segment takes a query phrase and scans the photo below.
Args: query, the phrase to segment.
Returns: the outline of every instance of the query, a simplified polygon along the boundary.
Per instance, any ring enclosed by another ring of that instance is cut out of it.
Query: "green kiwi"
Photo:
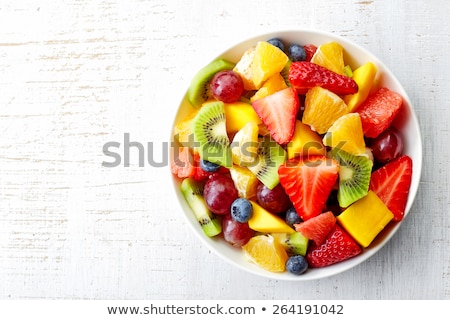
[[[248,167],[263,184],[270,189],[273,189],[279,182],[278,170],[279,166],[285,162],[286,158],[286,151],[269,136],[271,135],[267,135],[259,138],[258,154],[254,165],[249,165]]]
[[[220,58],[213,61],[198,71],[198,72],[193,78],[187,93],[187,97],[188,99],[194,107],[199,107],[203,103],[208,100],[209,96],[209,82],[217,72],[224,70],[230,70],[234,68],[234,64],[224,59]]]
[[[222,232],[222,228],[221,223],[211,211],[209,210],[203,197],[203,183],[196,181],[192,178],[187,178],[182,181],[180,188],[183,195],[186,201],[196,217],[202,228],[204,232],[208,237],[212,237],[217,235]]]
[[[232,167],[232,157],[229,138],[226,129],[226,121],[224,107],[224,103],[220,101],[205,102],[194,118],[191,124],[191,128],[194,135],[194,140],[198,147],[199,153],[201,158],[225,167]]]
[[[289,59],[285,66],[280,73],[284,80],[287,86],[290,87],[292,86],[289,80],[289,72],[290,66],[292,63],[291,59],[290,61]]]
[[[294,232],[292,233],[272,233],[271,235],[285,248],[288,255],[300,255],[305,256],[307,251],[308,245],[309,240],[299,232]]]
[[[339,185],[337,195],[337,197],[340,207],[345,208],[351,204],[365,196],[368,193],[373,163],[368,157],[363,155],[359,156],[354,155],[339,149],[332,150],[333,157],[340,163],[339,176]]]

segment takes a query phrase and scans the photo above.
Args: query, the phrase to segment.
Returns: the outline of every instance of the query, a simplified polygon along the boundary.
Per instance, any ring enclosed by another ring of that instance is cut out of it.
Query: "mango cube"
[[[295,129],[294,134],[292,140],[288,143],[287,147],[288,159],[294,158],[298,156],[313,155],[326,155],[326,149],[322,142],[322,138],[307,125],[296,119]]]
[[[356,110],[368,96],[373,85],[377,70],[376,66],[372,62],[368,62],[353,71],[353,79],[358,85],[358,92],[354,94],[345,96],[344,99],[347,105],[349,113]]]
[[[369,191],[367,195],[354,203],[350,206],[337,217],[338,222],[362,247],[368,247],[375,238],[393,218],[393,214],[373,191]]]
[[[243,128],[248,122],[252,121],[259,125],[263,122],[256,113],[251,104],[243,102],[235,102],[233,103],[225,103],[224,108],[226,120],[226,130],[230,135],[234,134]]]
[[[248,222],[249,226],[252,230],[264,233],[291,233],[295,232],[284,220],[275,214],[268,211],[262,207],[257,203],[253,201],[250,201],[253,207],[253,211],[252,216]]]

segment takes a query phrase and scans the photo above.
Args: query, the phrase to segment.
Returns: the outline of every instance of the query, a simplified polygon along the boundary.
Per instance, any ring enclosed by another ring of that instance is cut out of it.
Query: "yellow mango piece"
[[[368,247],[375,238],[393,218],[393,214],[373,191],[369,191],[367,195],[354,203],[342,212],[337,218],[338,223],[363,247]]]
[[[349,113],[342,116],[334,122],[334,123],[328,130],[323,138],[324,145],[334,148],[338,148],[354,155],[366,155],[366,147],[363,132],[361,119],[359,113]]]
[[[365,101],[368,96],[370,92],[375,79],[377,72],[377,68],[372,62],[368,62],[353,71],[353,79],[358,85],[358,92],[354,94],[345,96],[344,99],[346,103],[348,108],[348,112],[353,112]]]
[[[309,155],[326,155],[326,149],[322,142],[322,138],[307,125],[296,119],[295,129],[294,134],[292,140],[288,143],[287,147],[288,159],[292,159],[298,156]]]
[[[257,202],[251,201],[253,208],[253,212],[252,216],[248,222],[250,228],[255,231],[265,233],[273,233],[278,232],[291,233],[295,232],[283,219],[276,215],[262,208]]]
[[[261,120],[258,116],[254,110],[251,104],[243,102],[237,102],[233,103],[228,103],[224,104],[225,115],[226,119],[226,129],[229,135],[234,134],[243,128],[248,122],[252,121],[259,125],[263,122]]]
[[[256,89],[259,89],[265,81],[273,75],[282,71],[289,59],[287,55],[283,51],[277,47],[265,41],[259,41],[256,46],[253,59],[251,66],[251,71],[253,83],[255,84]]]
[[[244,89],[248,91],[256,90],[256,87],[252,79],[252,71],[251,66],[253,59],[255,51],[255,47],[252,47],[247,50],[244,53],[238,62],[232,70],[239,74],[243,81],[244,85]]]
[[[266,80],[263,85],[250,99],[251,102],[257,100],[281,90],[287,88],[287,85],[284,79],[281,75],[280,73],[276,73]]]

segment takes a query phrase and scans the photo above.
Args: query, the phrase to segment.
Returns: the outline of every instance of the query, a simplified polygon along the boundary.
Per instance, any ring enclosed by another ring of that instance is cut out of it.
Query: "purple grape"
[[[259,183],[257,187],[257,200],[260,205],[267,210],[273,213],[283,213],[292,206],[292,204],[288,196],[285,192],[281,184],[279,184],[271,190],[263,184]]]
[[[250,228],[247,222],[243,223],[238,222],[233,219],[230,215],[225,215],[222,221],[222,228],[223,236],[226,241],[232,245],[236,247],[241,247],[248,242],[250,238],[254,236],[255,232]]]
[[[226,103],[230,103],[235,102],[240,98],[244,90],[244,86],[242,78],[235,72],[231,70],[225,70],[219,72],[215,74],[210,83],[210,88],[213,95],[216,99],[222,101]]]
[[[213,213],[221,215],[228,214],[230,213],[231,205],[234,200],[238,198],[238,192],[235,186],[233,180],[229,176],[222,174],[215,174],[210,176],[206,183],[204,187],[204,198],[206,203],[208,207]]]

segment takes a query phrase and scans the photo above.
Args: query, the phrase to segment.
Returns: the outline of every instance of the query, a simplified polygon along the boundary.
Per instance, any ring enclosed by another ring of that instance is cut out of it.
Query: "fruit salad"
[[[364,252],[389,225],[403,220],[412,176],[412,159],[403,152],[404,138],[393,124],[403,107],[403,98],[398,93],[379,85],[377,79],[382,76],[371,61],[358,66],[350,66],[345,59],[344,48],[336,41],[316,45],[305,43],[288,43],[280,38],[272,38],[265,41],[258,41],[246,50],[236,62],[218,58],[201,69],[193,78],[186,95],[193,111],[174,126],[174,139],[178,144],[171,163],[172,174],[180,181],[181,193],[201,226],[205,237],[215,237],[242,251],[243,255],[261,268],[273,272],[288,272],[300,276],[312,268],[323,268],[352,258]]]

